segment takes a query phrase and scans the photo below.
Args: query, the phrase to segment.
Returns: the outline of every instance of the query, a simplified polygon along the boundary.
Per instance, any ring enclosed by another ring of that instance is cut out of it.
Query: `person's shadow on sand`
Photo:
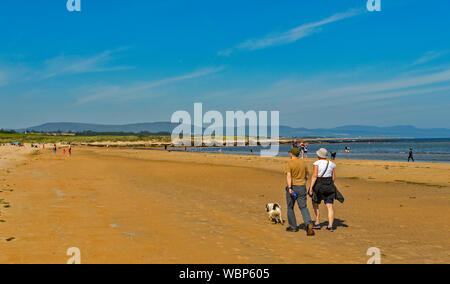
[[[335,219],[333,225],[336,230],[340,227],[344,228],[348,228],[349,227],[346,223],[345,225],[345,220],[337,219]],[[321,227],[326,228],[328,226],[329,222],[328,221],[320,223]],[[300,230],[305,230],[306,228],[305,224],[301,224],[298,228]]]

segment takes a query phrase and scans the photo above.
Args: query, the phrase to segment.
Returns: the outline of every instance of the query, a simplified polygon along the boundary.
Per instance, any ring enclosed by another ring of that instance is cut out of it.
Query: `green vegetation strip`
[[[168,136],[139,135],[122,136],[118,135],[109,135],[87,136],[71,136],[57,135],[35,134],[9,133],[0,133],[0,143],[2,144],[14,142],[25,143],[61,143],[59,142],[68,143],[83,143],[106,142],[128,142],[147,141],[170,142],[172,137]]]

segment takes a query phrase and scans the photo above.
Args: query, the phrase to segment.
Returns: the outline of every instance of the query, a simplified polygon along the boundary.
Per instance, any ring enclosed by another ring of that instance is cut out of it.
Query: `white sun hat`
[[[324,159],[328,158],[328,153],[327,149],[323,148],[319,149],[316,153],[319,158],[326,158]]]

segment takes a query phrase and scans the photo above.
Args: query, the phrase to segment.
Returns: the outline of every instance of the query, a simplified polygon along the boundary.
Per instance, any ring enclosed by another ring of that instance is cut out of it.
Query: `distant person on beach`
[[[295,139],[293,143],[292,144],[292,148],[298,148],[298,143],[296,139]]]
[[[408,161],[409,163],[412,159],[412,162],[415,162],[414,157],[413,150],[411,147],[409,151]]]
[[[304,158],[308,158],[308,154],[309,148],[308,144],[305,144],[304,147]]]
[[[290,152],[291,160],[287,163],[285,171],[287,182],[286,195],[288,211],[288,221],[290,226],[285,230],[288,232],[298,232],[299,230],[294,210],[295,202],[297,201],[299,207],[306,227],[307,236],[313,236],[314,234],[312,220],[307,205],[307,193],[306,184],[309,174],[308,169],[303,161],[299,159],[300,151],[298,148],[292,148]]]
[[[54,154],[58,153],[57,152],[57,147],[55,143],[53,149]]]
[[[335,160],[336,158],[337,153],[335,152],[331,152],[331,160]]]
[[[321,230],[319,207],[323,200],[328,210],[328,221],[327,231],[334,232],[334,207],[333,209],[334,199],[344,203],[344,199],[337,189],[334,183],[336,176],[335,170],[336,164],[327,160],[328,156],[328,150],[322,148],[317,151],[318,160],[313,164],[314,168],[310,187],[309,191],[309,195],[312,196],[313,206],[316,219],[314,224],[313,229],[317,230]]]
[[[303,141],[300,145],[301,157],[303,160],[304,156],[305,145]]]
[[[68,151],[70,157],[72,154],[72,149],[71,145],[69,145],[69,148]]]

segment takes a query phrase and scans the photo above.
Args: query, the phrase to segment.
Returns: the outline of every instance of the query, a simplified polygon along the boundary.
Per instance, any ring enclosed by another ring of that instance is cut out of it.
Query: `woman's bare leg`
[[[328,211],[329,227],[332,228],[334,223],[334,211],[333,204],[326,204]]]
[[[318,224],[320,224],[320,217],[319,204],[315,203],[313,203],[314,212],[316,219],[315,223]]]

